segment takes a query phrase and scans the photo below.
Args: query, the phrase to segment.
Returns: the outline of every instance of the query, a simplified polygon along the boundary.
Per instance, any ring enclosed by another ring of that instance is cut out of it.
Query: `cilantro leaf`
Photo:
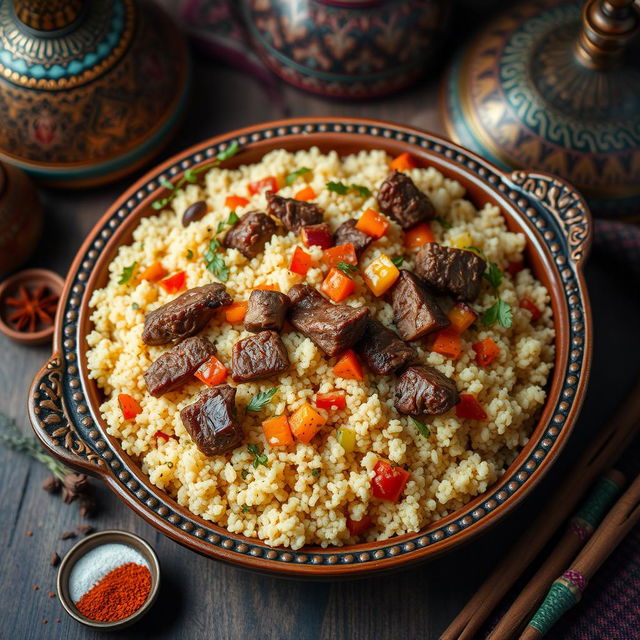
[[[124,267],[122,271],[121,276],[118,282],[119,285],[122,285],[128,282],[132,277],[138,262],[135,262],[128,266],[129,267]]]
[[[290,186],[298,177],[306,174],[311,172],[311,169],[306,167],[302,167],[288,174],[285,179],[285,183]]]
[[[251,443],[247,445],[249,451],[255,458],[252,463],[252,467],[256,468],[261,465],[268,466],[268,456],[262,452],[262,449],[258,447],[258,445]]]
[[[226,224],[230,226],[231,226],[235,224],[239,221],[239,218],[235,211],[231,211],[229,214]]]
[[[190,168],[185,171],[184,175],[184,179],[186,182],[193,183],[197,182],[197,175],[196,171],[192,168]]]
[[[321,469],[319,468],[315,468],[311,470],[311,473],[314,477],[318,477],[320,475],[321,471]]]
[[[220,248],[220,242],[215,238],[210,240],[208,249],[204,256],[205,264],[208,271],[209,271],[222,282],[226,282],[228,279],[229,270],[222,256],[218,252]]]
[[[226,160],[236,154],[239,149],[239,144],[235,139],[229,146],[228,148],[223,151],[219,153],[216,159],[218,162],[222,162]]]
[[[508,328],[512,326],[512,311],[510,305],[499,298],[495,303],[495,304],[485,310],[482,316],[482,323],[486,326],[493,324],[497,322],[503,327]]]
[[[242,479],[246,479],[249,475],[250,472],[246,469],[244,469],[241,471],[241,475]]]
[[[221,221],[219,221],[216,230],[216,234],[217,234],[221,233],[224,229],[226,225],[225,222]]]
[[[155,211],[160,210],[166,206],[169,202],[171,198],[163,198],[161,199],[153,202],[151,206]]]
[[[131,306],[133,310],[139,310],[139,304],[135,302],[133,302]]]
[[[247,406],[246,411],[258,412],[262,410],[272,399],[279,389],[279,387],[273,387],[265,392],[261,392],[255,395],[251,400]]]
[[[367,187],[362,185],[361,185],[354,184],[350,185],[350,190],[355,191],[356,191],[363,197],[369,197],[372,195],[371,192]]]
[[[163,176],[160,176],[159,181],[160,185],[169,190],[173,190],[174,186],[168,179]]]
[[[194,255],[192,250],[190,249],[188,249],[186,253],[186,257],[189,261],[190,260],[192,259]]]
[[[246,512],[250,511],[251,507],[245,503],[246,504],[243,504],[241,508],[242,512],[243,513],[248,513]]]
[[[404,260],[404,256],[400,256],[392,258],[391,259],[392,263],[397,267],[399,267],[403,264]]]
[[[411,419],[420,434],[426,438],[430,437],[430,431],[427,425],[412,416]]]
[[[491,285],[494,290],[498,289],[498,288],[504,277],[504,273],[492,262],[487,262],[488,266],[487,270],[483,274],[484,279]]]
[[[360,268],[344,261],[340,261],[336,264],[336,268],[350,278],[352,278],[352,274],[358,272]]]
[[[346,195],[350,191],[357,191],[361,196],[366,197],[371,196],[371,191],[367,187],[360,185],[355,184],[347,185],[342,182],[338,181],[339,182],[327,182],[326,185],[327,189],[336,193],[340,195]]]

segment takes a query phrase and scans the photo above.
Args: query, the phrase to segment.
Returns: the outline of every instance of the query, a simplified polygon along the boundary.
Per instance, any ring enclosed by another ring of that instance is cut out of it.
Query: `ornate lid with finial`
[[[448,133],[455,140],[503,166],[546,170],[568,179],[584,193],[596,215],[612,218],[640,218],[640,41],[640,4],[631,0],[588,0],[583,4],[566,0],[517,3],[483,28],[455,59],[442,89],[442,105]]]
[[[184,103],[188,84],[189,65],[186,44],[178,29],[164,12],[151,0],[0,0],[0,122],[0,159],[19,167],[44,182],[68,186],[87,186],[116,178],[137,168],[156,151],[175,127]]]

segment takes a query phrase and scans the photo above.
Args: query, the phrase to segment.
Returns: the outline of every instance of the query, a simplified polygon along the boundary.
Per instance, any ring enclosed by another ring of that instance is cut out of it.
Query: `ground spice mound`
[[[151,575],[148,568],[134,563],[126,563],[108,573],[99,583],[86,593],[82,597],[76,604],[77,609],[85,616],[99,622],[111,622],[121,620],[133,614],[147,601],[151,588]]]

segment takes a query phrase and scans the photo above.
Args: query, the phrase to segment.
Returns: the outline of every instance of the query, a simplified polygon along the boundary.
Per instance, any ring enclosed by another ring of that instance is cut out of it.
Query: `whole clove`
[[[85,524],[81,524],[77,526],[76,527],[76,531],[81,534],[86,535],[90,534],[94,531],[94,527],[91,525]]]
[[[64,540],[76,538],[77,536],[76,532],[72,531],[65,531],[61,534],[60,539]]]
[[[47,478],[44,482],[42,486],[43,490],[47,491],[49,493],[53,494],[57,492],[60,488],[61,484],[60,480],[56,477],[52,475]]]
[[[93,496],[85,494],[86,495],[81,496],[80,503],[79,512],[82,517],[90,517],[95,514],[97,506],[96,500]]]
[[[57,552],[53,552],[50,558],[50,564],[52,567],[56,567],[59,565],[60,561],[61,560],[59,555]]]
[[[68,490],[74,493],[82,493],[87,490],[89,481],[87,475],[73,472],[66,473],[62,479],[63,486]]]

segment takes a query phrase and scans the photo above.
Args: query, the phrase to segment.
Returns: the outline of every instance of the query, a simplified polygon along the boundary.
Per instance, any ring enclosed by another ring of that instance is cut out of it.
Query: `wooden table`
[[[386,577],[339,583],[292,582],[254,574],[199,557],[166,538],[138,518],[103,487],[97,488],[102,511],[91,523],[100,529],[117,528],[137,532],[156,548],[163,568],[163,586],[158,603],[139,625],[118,635],[122,638],[149,637],[157,639],[239,638],[393,640],[410,638],[435,639],[477,587],[504,550],[514,540],[543,505],[553,483],[581,449],[587,439],[615,409],[640,371],[640,341],[632,339],[640,312],[640,301],[630,293],[623,275],[595,257],[588,267],[588,278],[595,311],[596,346],[591,387],[579,425],[550,477],[516,513],[475,543],[421,567]],[[60,534],[81,522],[75,505],[64,506],[59,498],[51,498],[40,488],[48,473],[40,464],[13,452],[0,449],[0,489],[4,515],[0,523],[1,543],[0,636],[21,639],[105,637],[70,620],[55,598],[47,597],[54,589],[56,571],[48,564],[52,551],[63,554],[73,542],[60,540]],[[270,101],[262,87],[252,79],[197,56],[193,99],[184,125],[165,156],[215,134],[257,122],[289,116],[340,114],[392,120],[441,132],[435,79],[400,95],[363,104],[330,102],[281,86],[281,101]],[[116,196],[132,182],[132,177],[109,187],[82,192],[41,190],[46,209],[46,229],[38,250],[28,266],[44,266],[64,274],[85,235]],[[21,347],[0,336],[0,409],[14,418],[25,433],[29,431],[25,408],[28,385],[50,352],[49,346],[34,348]]]

